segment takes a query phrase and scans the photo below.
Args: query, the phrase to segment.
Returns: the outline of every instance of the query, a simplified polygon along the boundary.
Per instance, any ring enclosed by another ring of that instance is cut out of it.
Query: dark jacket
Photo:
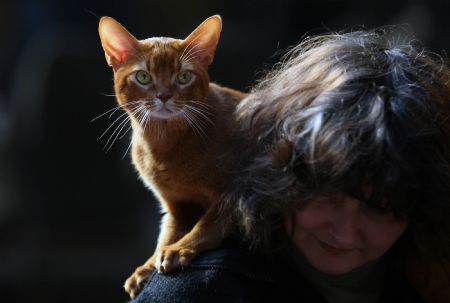
[[[292,302],[304,302],[325,303],[324,299],[315,291],[314,287],[295,270],[292,262],[278,253],[269,257],[258,254],[254,254],[232,243],[228,243],[217,249],[205,252],[192,261],[190,265],[183,270],[180,269],[168,274],[152,273],[147,284],[140,294],[132,303],[218,303],[225,302],[229,303]],[[423,302],[412,288],[402,279],[390,274],[386,284],[388,286],[383,302],[403,302],[408,303]]]

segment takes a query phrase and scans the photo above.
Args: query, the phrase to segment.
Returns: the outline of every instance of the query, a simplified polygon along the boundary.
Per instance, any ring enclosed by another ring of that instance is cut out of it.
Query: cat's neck
[[[153,158],[162,161],[175,157],[179,157],[184,154],[179,152],[183,150],[185,155],[188,151],[191,153],[203,153],[208,149],[211,142],[212,134],[212,127],[205,127],[193,126],[184,120],[180,119],[175,119],[174,121],[161,119],[154,119],[147,124],[145,129],[135,122],[133,124],[133,144],[137,144],[151,153]]]

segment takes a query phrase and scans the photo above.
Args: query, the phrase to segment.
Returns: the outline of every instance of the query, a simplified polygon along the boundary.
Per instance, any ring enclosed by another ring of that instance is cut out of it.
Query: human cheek
[[[368,220],[371,222],[366,222],[364,231],[366,242],[373,254],[379,256],[383,255],[401,236],[407,227],[409,222],[393,220],[389,221],[384,221]]]
[[[292,241],[297,248],[304,253],[309,251],[311,244],[311,235],[316,233],[317,225],[313,214],[306,210],[302,209],[298,210],[298,209],[293,211],[290,215],[290,221],[287,225],[287,231]]]

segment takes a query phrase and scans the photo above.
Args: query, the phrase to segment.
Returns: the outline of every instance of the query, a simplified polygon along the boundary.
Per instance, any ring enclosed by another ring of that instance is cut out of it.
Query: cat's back
[[[209,94],[208,92],[207,102],[211,108],[214,108],[215,116],[215,124],[214,128],[217,134],[223,137],[227,137],[231,136],[231,131],[236,125],[236,120],[234,114],[237,106],[248,94],[244,92],[219,85],[214,83],[210,83],[209,86]]]
[[[211,82],[209,85],[209,93],[208,97],[217,100],[217,102],[228,104],[230,107],[234,107],[243,99],[249,94],[235,89],[234,89],[219,85]]]

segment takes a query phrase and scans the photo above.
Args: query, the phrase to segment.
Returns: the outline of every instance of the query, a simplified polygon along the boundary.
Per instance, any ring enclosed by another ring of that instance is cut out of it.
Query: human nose
[[[341,202],[334,216],[333,217],[331,226],[329,231],[332,237],[335,242],[333,244],[338,246],[338,248],[347,249],[352,249],[357,248],[358,244],[360,240],[361,231],[360,208],[360,202],[357,200],[346,196]]]

